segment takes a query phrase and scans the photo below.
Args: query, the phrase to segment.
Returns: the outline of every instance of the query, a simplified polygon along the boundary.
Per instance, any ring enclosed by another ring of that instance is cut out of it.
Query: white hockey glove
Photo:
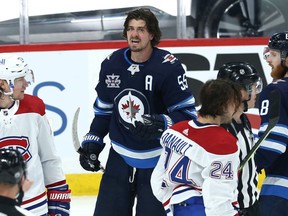
[[[149,115],[151,114],[144,114],[143,116],[142,114],[143,122],[137,121],[135,123],[135,127],[133,126],[130,127],[130,132],[134,135],[146,140],[154,139],[158,138],[162,135],[163,131],[170,127],[173,123],[170,117],[166,115],[163,114],[159,115],[155,114]]]

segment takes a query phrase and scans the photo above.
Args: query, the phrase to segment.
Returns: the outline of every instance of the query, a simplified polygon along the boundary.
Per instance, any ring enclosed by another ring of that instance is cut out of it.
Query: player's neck
[[[12,199],[15,199],[19,189],[18,190],[18,186],[16,185],[11,186],[10,184],[9,186],[6,184],[0,184],[0,195],[6,197],[8,197]]]
[[[238,111],[233,115],[233,119],[238,123],[241,123],[241,118],[240,118],[243,113],[244,112]]]
[[[147,61],[150,58],[153,51],[153,48],[149,46],[144,49],[140,51],[131,51],[131,58],[134,62],[138,63],[142,63]]]
[[[203,124],[208,124],[206,123],[211,124],[213,124],[220,125],[221,121],[221,119],[217,116],[218,117],[206,116],[198,116],[197,121]]]

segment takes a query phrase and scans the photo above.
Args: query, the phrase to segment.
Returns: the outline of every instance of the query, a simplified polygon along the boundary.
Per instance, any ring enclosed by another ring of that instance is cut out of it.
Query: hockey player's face
[[[27,82],[24,77],[21,77],[14,80],[14,81],[13,98],[17,100],[20,100],[24,98],[24,93],[28,84],[27,83]]]
[[[153,35],[150,34],[147,29],[145,21],[132,19],[133,20],[130,20],[127,30],[127,39],[129,47],[132,52],[139,52],[144,50],[148,48],[149,50],[151,47],[151,42],[149,42],[153,39]]]
[[[256,86],[256,82],[252,87],[252,91],[250,92],[250,96],[246,90],[245,92],[246,92],[245,96],[246,95],[245,99],[249,101],[247,101],[248,105],[248,109],[256,107],[255,106],[257,93]],[[249,98],[250,97],[250,100]]]
[[[270,52],[268,59],[267,57],[267,62],[271,68],[271,74],[272,78],[277,79],[281,79],[279,78],[283,77],[283,73],[285,73],[283,66],[282,67],[281,62],[280,51],[276,50],[270,50],[269,54]]]
[[[281,61],[280,55],[280,51],[276,50],[274,50],[270,49],[269,51],[269,55],[266,60],[269,65],[271,66],[272,70],[278,65],[280,65]]]

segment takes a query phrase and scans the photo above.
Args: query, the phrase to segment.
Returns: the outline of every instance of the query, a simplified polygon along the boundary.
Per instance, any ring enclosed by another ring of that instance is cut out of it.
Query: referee
[[[231,124],[221,125],[225,128],[237,138],[240,150],[239,156],[240,158],[240,164],[255,143],[250,123],[245,113],[250,108],[254,108],[256,101],[256,95],[262,91],[262,81],[253,65],[246,62],[231,62],[223,65],[219,70],[217,77],[217,79],[224,79],[233,81],[241,85],[241,89],[243,104],[233,116],[233,120]],[[238,177],[238,192],[239,214],[241,216],[260,216],[259,210],[257,185],[258,181],[258,176],[254,159],[253,158],[246,163]]]

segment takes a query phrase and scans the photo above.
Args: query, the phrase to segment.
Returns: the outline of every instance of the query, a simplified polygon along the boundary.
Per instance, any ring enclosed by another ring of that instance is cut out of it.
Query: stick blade
[[[77,126],[78,122],[78,118],[80,110],[80,107],[78,107],[74,115],[72,127],[72,137],[74,149],[75,149],[78,153],[81,148],[80,143],[78,136],[78,131]]]

